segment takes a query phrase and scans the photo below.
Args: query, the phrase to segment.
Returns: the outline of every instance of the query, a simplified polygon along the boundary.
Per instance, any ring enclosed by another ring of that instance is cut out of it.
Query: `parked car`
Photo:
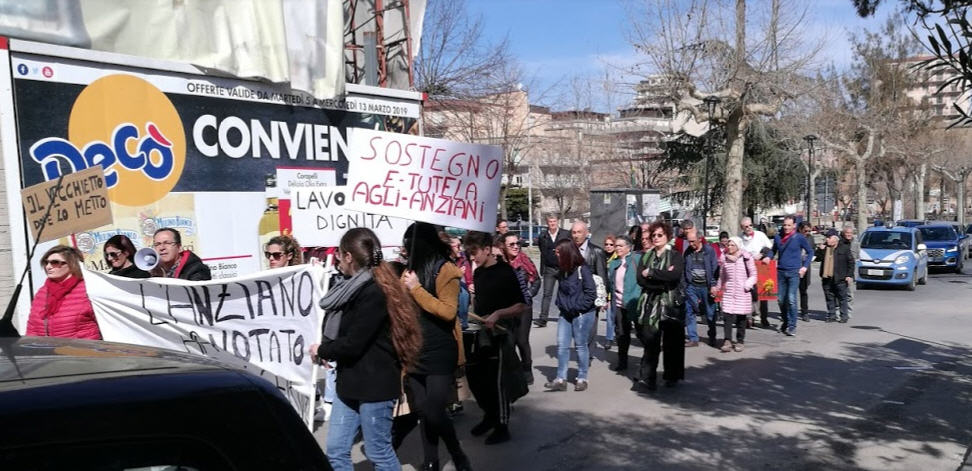
[[[966,226],[965,230],[965,234],[968,235],[972,235],[972,224],[970,224]],[[972,243],[969,243],[968,252],[968,257],[972,259]]]
[[[918,229],[911,227],[879,227],[869,227],[860,237],[860,257],[857,261],[855,279],[859,287],[870,285],[895,285],[902,286],[914,291],[916,284],[926,284],[928,273],[928,250],[924,243],[922,234]]]
[[[967,238],[961,238],[949,222],[918,226],[928,250],[928,266],[951,268],[957,273],[961,273],[964,266],[964,260],[967,253]]]
[[[0,338],[0,421],[6,430],[0,443],[0,470],[64,470],[332,470],[323,452],[298,414],[274,385],[252,374],[203,357],[154,348],[99,341],[34,337]]]

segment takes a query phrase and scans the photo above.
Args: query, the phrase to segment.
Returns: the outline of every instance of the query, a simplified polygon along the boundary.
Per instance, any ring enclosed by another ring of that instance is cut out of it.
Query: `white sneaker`
[[[319,402],[315,409],[314,418],[314,422],[326,422],[329,418],[331,413],[332,405],[331,403]]]

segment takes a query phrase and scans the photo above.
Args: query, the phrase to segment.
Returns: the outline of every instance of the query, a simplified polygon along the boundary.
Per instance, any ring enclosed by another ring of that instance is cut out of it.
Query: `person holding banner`
[[[134,245],[126,235],[118,234],[106,240],[103,249],[104,258],[112,268],[109,274],[122,277],[143,279],[152,276],[147,272],[137,267],[133,262],[136,252]]]
[[[309,351],[314,361],[331,360],[337,362],[337,392],[330,419],[325,452],[334,471],[352,471],[351,450],[359,427],[363,435],[365,454],[378,470],[400,470],[401,466],[392,446],[392,424],[395,401],[401,396],[401,373],[416,363],[421,345],[421,333],[416,322],[417,312],[405,288],[388,263],[382,261],[381,245],[374,233],[368,228],[353,228],[343,235],[339,244],[338,268],[348,279],[329,290],[320,303],[321,307],[332,313],[340,313],[338,332],[335,338],[322,337],[322,344],[311,345]]]
[[[211,280],[211,273],[209,267],[195,254],[191,251],[182,249],[180,232],[173,228],[165,227],[155,231],[153,238],[153,248],[159,253],[159,264],[152,272],[153,276],[199,281]]]
[[[91,303],[87,295],[81,267],[83,256],[77,249],[63,245],[58,245],[45,252],[40,262],[48,278],[33,299],[28,319],[26,335],[100,340],[102,338]]]
[[[274,236],[269,240],[265,248],[264,254],[271,269],[302,264],[303,263],[300,246],[296,239],[287,235]]]
[[[438,442],[441,437],[458,470],[472,469],[462,448],[447,410],[455,383],[455,369],[465,363],[464,352],[461,346],[461,331],[457,316],[461,271],[450,259],[451,248],[440,236],[435,225],[417,221],[406,229],[403,244],[407,247],[408,267],[401,279],[419,308],[418,323],[422,332],[423,343],[418,360],[408,371],[405,380],[405,389],[410,406],[420,420],[424,455],[423,470],[439,470]],[[407,429],[395,433],[407,434]]]

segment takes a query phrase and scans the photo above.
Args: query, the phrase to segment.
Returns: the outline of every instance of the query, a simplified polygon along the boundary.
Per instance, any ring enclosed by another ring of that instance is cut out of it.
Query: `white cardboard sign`
[[[292,203],[291,212],[294,235],[303,245],[333,247],[338,246],[341,238],[348,229],[359,227],[371,229],[377,235],[383,246],[401,246],[405,231],[412,221],[405,219],[353,210],[347,207],[348,187],[337,186],[309,190],[299,189],[291,193]]]
[[[348,207],[362,211],[466,229],[490,232],[494,229],[503,168],[503,156],[501,147],[463,143],[412,135],[389,133],[364,129],[349,130]]]

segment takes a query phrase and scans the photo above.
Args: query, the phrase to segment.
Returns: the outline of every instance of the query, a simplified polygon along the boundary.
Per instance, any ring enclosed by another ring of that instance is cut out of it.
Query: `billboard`
[[[324,101],[267,83],[194,74],[176,67],[172,71],[146,67],[147,61],[65,48],[53,48],[49,56],[41,45],[31,43],[30,52],[9,51],[17,153],[4,150],[5,169],[20,168],[19,185],[23,188],[94,167],[102,166],[113,223],[39,245],[38,254],[57,243],[72,244],[84,252],[86,269],[100,271],[109,269],[102,255],[103,243],[114,234],[126,234],[138,248],[150,246],[155,229],[172,226],[183,233],[183,246],[197,253],[211,268],[214,278],[232,278],[265,268],[261,244],[272,236],[290,230],[290,185],[307,188],[345,184],[348,170],[348,129],[358,127],[404,133],[418,131],[419,94],[392,90],[388,97],[362,94]],[[33,285],[36,289],[45,277],[41,268],[33,266]],[[24,225],[23,216],[11,211],[12,226]],[[31,240],[14,243],[15,248],[29,247]]]

